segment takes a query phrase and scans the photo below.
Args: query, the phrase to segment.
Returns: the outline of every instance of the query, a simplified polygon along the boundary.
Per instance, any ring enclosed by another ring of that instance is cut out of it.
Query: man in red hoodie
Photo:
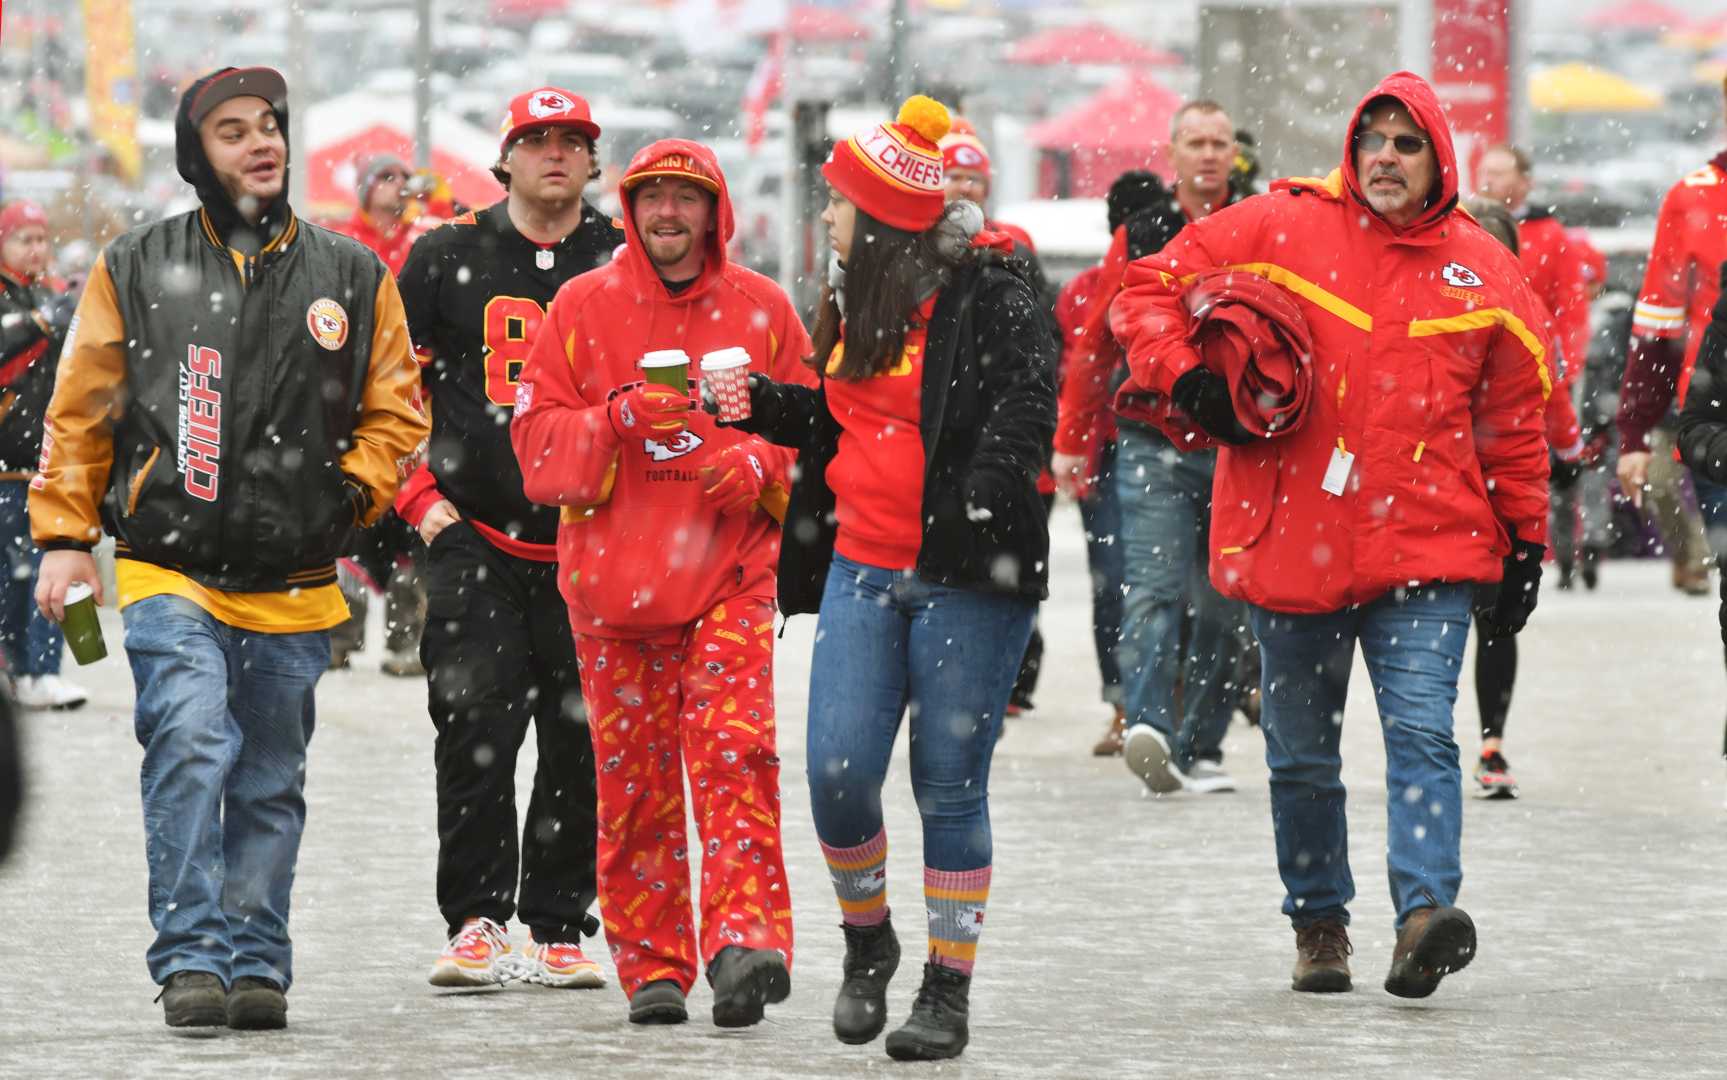
[[[779,532],[793,455],[690,410],[690,391],[644,381],[639,361],[649,351],[682,350],[695,365],[704,353],[737,346],[748,351],[753,368],[776,380],[810,383],[809,340],[786,295],[773,282],[726,259],[734,213],[717,160],[706,146],[673,138],[638,151],[620,183],[626,243],[617,261],[565,284],[549,308],[518,385],[512,436],[529,500],[562,508],[558,535],[559,579],[576,642],[598,771],[598,883],[602,920],[635,1023],[676,1023],[687,1018],[685,998],[704,960],[719,1026],[748,1026],[789,993],[793,926],[781,848],[772,666],[772,625]],[[683,787],[686,770],[702,851],[701,933],[691,911]]]
[[[1472,958],[1475,926],[1454,901],[1461,883],[1461,775],[1452,717],[1475,583],[1502,583],[1475,613],[1500,634],[1520,631],[1535,604],[1548,508],[1544,406],[1553,385],[1537,306],[1515,257],[1457,208],[1457,165],[1437,95],[1422,78],[1400,71],[1369,92],[1351,117],[1341,168],[1324,179],[1280,180],[1270,191],[1192,223],[1161,252],[1131,264],[1111,312],[1112,328],[1129,353],[1130,390],[1168,399],[1200,435],[1174,441],[1183,451],[1219,443],[1210,538],[1210,577],[1222,594],[1244,600],[1264,660],[1262,707],[1277,854],[1298,951],[1292,982],[1296,991],[1348,991],[1350,876],[1339,741],[1350,671],[1358,641],[1375,688],[1387,758],[1388,867],[1398,933],[1385,989],[1401,997],[1424,997]],[[1312,394],[1305,422],[1278,437],[1250,438],[1234,412],[1224,377],[1205,368],[1187,334],[1186,280],[1217,267],[1256,272],[1292,293],[1312,333]]]

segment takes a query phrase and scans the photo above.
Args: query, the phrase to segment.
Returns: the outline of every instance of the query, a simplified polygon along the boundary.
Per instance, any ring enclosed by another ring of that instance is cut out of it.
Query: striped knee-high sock
[[[968,975],[972,973],[979,938],[982,930],[991,877],[991,866],[967,871],[942,871],[925,866],[925,890],[931,962]]]
[[[842,912],[842,922],[856,926],[875,926],[881,924],[888,914],[886,883],[887,838],[884,829],[862,845],[844,848],[821,845]]]

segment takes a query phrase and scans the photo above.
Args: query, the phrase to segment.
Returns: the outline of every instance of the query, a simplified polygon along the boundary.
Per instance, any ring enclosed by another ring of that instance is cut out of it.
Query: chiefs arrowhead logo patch
[[[535,119],[542,119],[569,111],[574,108],[574,103],[565,95],[555,90],[545,89],[534,93],[530,98],[528,104],[528,111]]]
[[[341,305],[333,299],[325,297],[312,302],[307,312],[307,326],[314,339],[322,348],[331,351],[339,350],[346,342],[349,330],[349,322],[347,314]]]
[[[704,440],[693,432],[686,430],[663,441],[652,439],[644,439],[644,450],[657,462],[668,461],[688,454],[703,446]]]
[[[1446,282],[1454,286],[1469,288],[1480,287],[1483,283],[1477,274],[1469,268],[1457,262],[1453,261],[1448,263],[1442,268],[1442,275]]]

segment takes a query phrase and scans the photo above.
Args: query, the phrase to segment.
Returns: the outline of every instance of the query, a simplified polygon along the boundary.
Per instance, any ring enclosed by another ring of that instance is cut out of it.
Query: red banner
[[[1514,52],[1511,0],[1433,0],[1433,84],[1446,111],[1456,145],[1463,191],[1471,191],[1473,170],[1483,152],[1494,145],[1510,141],[1512,132]]]

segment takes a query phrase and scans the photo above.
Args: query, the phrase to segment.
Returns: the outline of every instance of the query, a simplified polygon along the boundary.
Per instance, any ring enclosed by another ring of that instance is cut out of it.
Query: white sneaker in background
[[[20,706],[27,709],[71,710],[80,707],[89,699],[85,689],[63,681],[58,675],[49,674],[38,676],[18,676],[15,681],[15,697]]]
[[[1162,733],[1147,724],[1135,724],[1129,728],[1124,739],[1123,753],[1130,770],[1140,777],[1151,791],[1160,795],[1173,793],[1182,790],[1184,783],[1181,773],[1174,765],[1169,745]]]
[[[1201,758],[1193,760],[1186,773],[1186,785],[1189,790],[1202,794],[1232,792],[1237,790],[1233,779],[1223,768],[1220,763]]]

